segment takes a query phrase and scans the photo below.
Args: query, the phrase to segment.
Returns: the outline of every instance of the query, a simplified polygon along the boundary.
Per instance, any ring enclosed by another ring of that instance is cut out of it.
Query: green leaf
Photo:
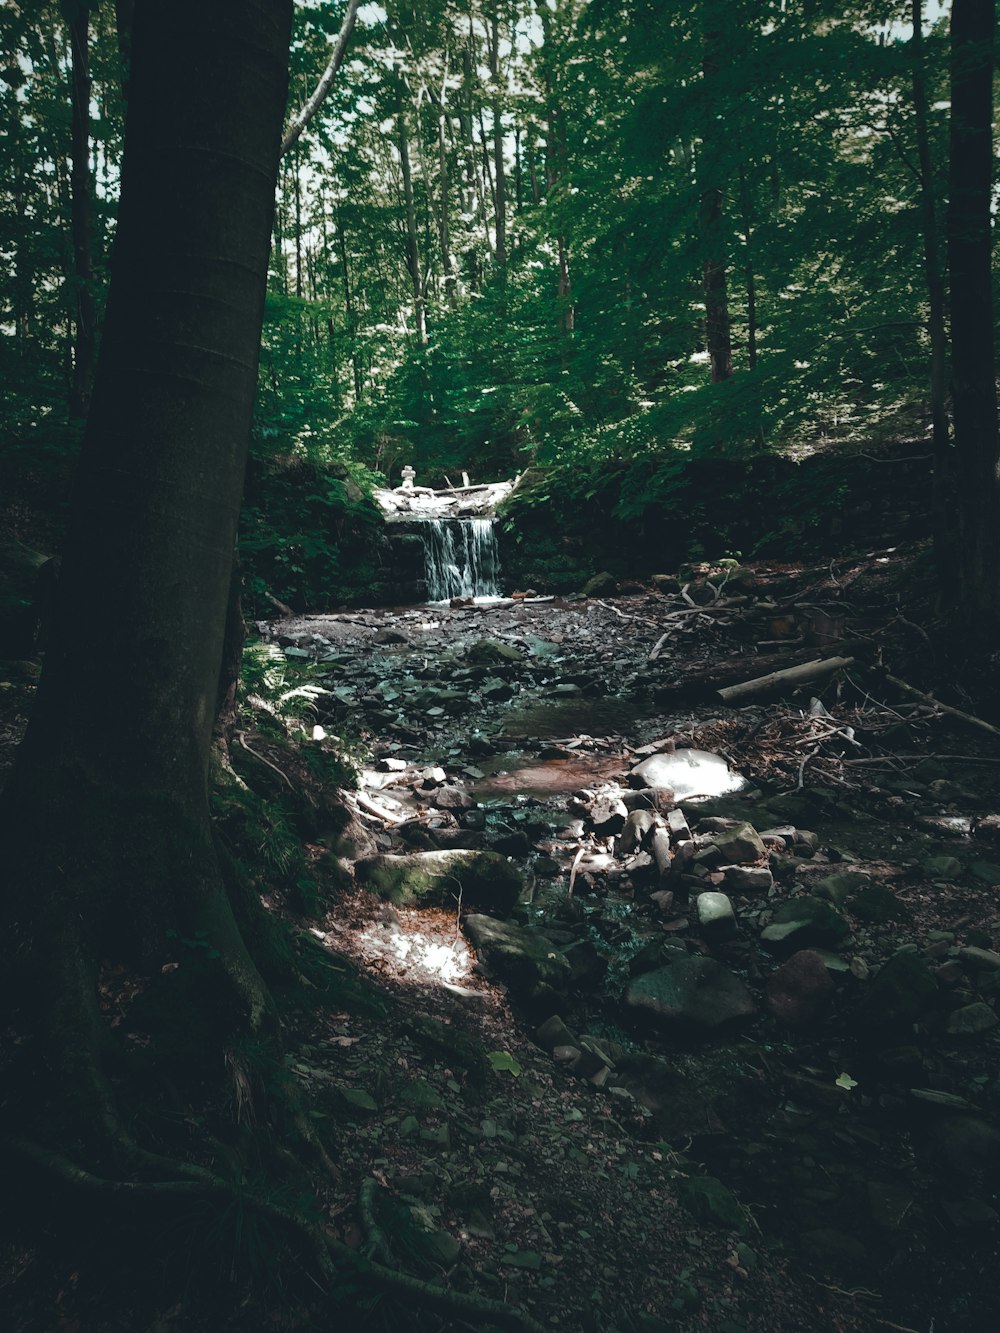
[[[515,1058],[508,1052],[497,1051],[488,1053],[487,1058],[493,1069],[498,1072],[506,1071],[517,1077],[522,1074],[523,1068]]]
[[[836,1085],[846,1090],[851,1090],[859,1085],[848,1073],[841,1073],[835,1081]]]

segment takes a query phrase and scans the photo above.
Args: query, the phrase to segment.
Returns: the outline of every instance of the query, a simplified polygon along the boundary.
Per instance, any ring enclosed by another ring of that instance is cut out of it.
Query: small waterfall
[[[427,518],[413,525],[422,538],[424,547],[425,573],[430,601],[447,601],[455,597],[487,597],[500,595],[499,554],[493,520],[489,518],[437,519]]]

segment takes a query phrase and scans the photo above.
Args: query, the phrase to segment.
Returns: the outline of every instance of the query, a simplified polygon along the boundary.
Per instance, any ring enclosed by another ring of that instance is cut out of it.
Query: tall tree
[[[960,556],[959,612],[968,630],[978,638],[989,639],[1000,633],[1000,429],[998,425],[992,285],[993,83],[996,16],[994,0],[953,0],[951,19],[951,98],[948,245],[951,299],[952,366],[952,400],[958,473]]]
[[[240,1033],[267,1032],[271,1010],[267,989],[238,924],[214,851],[207,802],[207,774],[233,554],[254,392],[287,73],[292,0],[136,1],[121,196],[109,302],[48,652],[33,714],[0,810],[9,877],[2,902],[4,979],[23,1006],[18,1022],[34,1030],[33,1067],[7,1111],[20,1118],[13,1132],[71,1142],[87,1163],[101,1162],[103,1174],[135,1175],[152,1161],[124,1125],[105,1063],[109,1038],[97,1003],[100,974],[108,964],[178,983],[169,1005],[193,1002],[206,1018],[198,1054],[218,1067]],[[179,938],[210,941],[207,971],[176,962]],[[95,593],[114,613],[93,615]]]
[[[72,384],[70,398],[70,416],[86,417],[93,377],[97,335],[92,245],[93,220],[93,185],[90,154],[90,114],[91,82],[89,60],[90,0],[63,0],[69,28],[71,51],[71,222],[73,250],[73,296],[74,332]]]

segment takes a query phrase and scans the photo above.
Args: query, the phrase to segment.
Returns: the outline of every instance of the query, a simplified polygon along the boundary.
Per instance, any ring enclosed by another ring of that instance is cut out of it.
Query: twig
[[[613,612],[621,619],[644,624],[651,625],[657,628],[657,622],[645,617],[626,613],[602,599],[591,599],[594,604],[601,606]]]

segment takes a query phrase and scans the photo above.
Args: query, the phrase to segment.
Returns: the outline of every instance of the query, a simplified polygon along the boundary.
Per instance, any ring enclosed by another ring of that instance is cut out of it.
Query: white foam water
[[[429,601],[444,602],[456,597],[490,598],[500,596],[499,573],[499,553],[494,520],[489,518],[443,519],[427,518],[412,526],[422,537],[424,548],[425,572]]]

